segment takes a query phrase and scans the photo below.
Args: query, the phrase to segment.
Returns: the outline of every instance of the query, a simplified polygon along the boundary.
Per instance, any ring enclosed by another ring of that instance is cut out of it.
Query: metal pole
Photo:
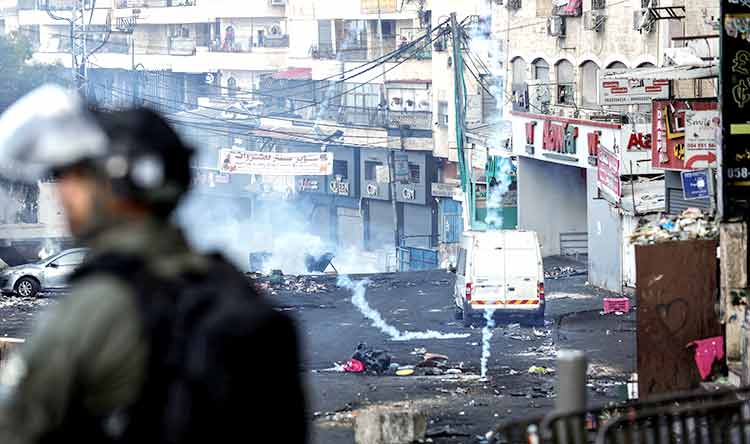
[[[555,412],[560,414],[577,412],[586,409],[587,387],[587,362],[584,352],[577,350],[562,350],[558,353],[557,366],[558,375],[556,391]],[[567,417],[558,424],[560,440],[558,444],[580,444],[585,443],[584,424],[581,416]]]
[[[393,215],[394,233],[394,244],[397,249],[400,245],[400,236],[398,210],[398,204],[396,200],[395,166],[395,151],[389,147],[389,169],[390,189]],[[381,12],[381,5],[380,0],[378,0],[378,36],[380,48],[379,53],[381,61],[384,54],[384,47]],[[383,85],[385,85],[385,80],[386,70],[385,63],[381,63],[383,73],[382,75]],[[384,88],[382,93],[385,94]],[[385,106],[383,110],[385,113]]]

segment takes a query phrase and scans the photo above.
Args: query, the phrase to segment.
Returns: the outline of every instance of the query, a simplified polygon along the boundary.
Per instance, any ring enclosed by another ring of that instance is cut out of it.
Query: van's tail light
[[[465,293],[466,301],[469,302],[471,301],[473,289],[473,284],[471,283],[467,283],[466,285],[466,289]]]
[[[538,285],[538,299],[542,302],[546,301],[545,300],[545,293],[544,284],[543,282],[539,282]]]

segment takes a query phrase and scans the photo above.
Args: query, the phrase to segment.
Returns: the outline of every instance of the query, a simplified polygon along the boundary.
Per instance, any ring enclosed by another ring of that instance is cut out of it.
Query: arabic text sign
[[[219,159],[219,171],[226,173],[271,176],[324,176],[333,174],[333,155],[329,153],[280,153],[256,152],[239,150],[221,149]]]
[[[669,80],[638,79],[601,79],[599,105],[649,104],[656,99],[665,99],[669,98]]]
[[[686,111],[685,116],[685,166],[689,169],[706,168],[711,166],[715,166],[718,143],[718,132],[721,124],[719,110],[711,110],[707,111]]]
[[[618,156],[601,146],[598,153],[597,178],[597,187],[617,203],[619,203],[621,195],[620,164]]]

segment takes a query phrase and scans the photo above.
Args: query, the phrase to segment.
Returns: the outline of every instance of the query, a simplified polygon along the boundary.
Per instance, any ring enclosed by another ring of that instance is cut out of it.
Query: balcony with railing
[[[276,36],[265,36],[262,40],[254,39],[251,36],[244,41],[224,38],[223,40],[217,39],[211,43],[209,50],[212,52],[237,53],[249,53],[265,49],[285,49],[289,48],[289,35],[285,34]]]

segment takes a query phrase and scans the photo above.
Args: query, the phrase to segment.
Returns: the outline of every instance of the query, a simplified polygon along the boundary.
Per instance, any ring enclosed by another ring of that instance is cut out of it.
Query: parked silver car
[[[24,297],[34,297],[41,292],[58,292],[67,289],[69,276],[83,263],[89,249],[78,248],[66,250],[34,263],[27,264],[8,268],[0,272],[0,291],[4,294],[14,294]]]

